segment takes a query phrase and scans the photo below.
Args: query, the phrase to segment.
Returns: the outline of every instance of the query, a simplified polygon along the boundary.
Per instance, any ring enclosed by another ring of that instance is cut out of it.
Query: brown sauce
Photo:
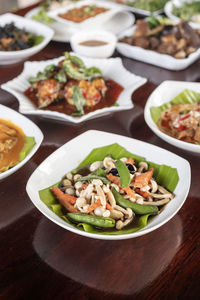
[[[84,107],[84,113],[86,114],[92,111],[106,107],[109,107],[114,105],[123,89],[123,87],[114,81],[112,80],[107,80],[105,81],[107,88],[107,90],[105,96],[95,105],[91,107],[87,106]],[[47,107],[43,108],[43,110],[48,110],[55,111],[69,115],[73,114],[76,110],[75,106],[68,104],[68,102],[64,99],[57,102],[51,104]],[[37,90],[30,87],[24,92],[25,94],[31,101],[35,106],[36,107],[38,107],[38,100],[36,95],[37,91]]]
[[[16,165],[19,162],[20,154],[25,144],[25,135],[21,128],[20,128],[11,122],[6,120],[0,119],[0,172],[6,171],[7,167],[12,167]]]
[[[103,41],[95,40],[89,40],[79,43],[79,45],[86,46],[94,47],[99,46],[107,45],[108,43]]]

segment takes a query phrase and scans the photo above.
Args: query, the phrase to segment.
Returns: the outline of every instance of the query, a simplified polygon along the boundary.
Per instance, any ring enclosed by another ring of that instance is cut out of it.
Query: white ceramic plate
[[[186,68],[196,61],[200,56],[200,48],[195,51],[194,53],[190,54],[187,58],[183,59],[177,59],[169,55],[165,54],[161,54],[155,51],[144,49],[142,48],[137,46],[133,46],[126,43],[123,43],[118,41],[117,46],[117,48],[118,52],[125,56],[141,61],[147,63],[167,69],[172,70],[181,70]],[[118,36],[119,40],[124,37],[133,35],[133,34],[136,29],[136,25],[126,30]]]
[[[0,51],[0,65],[12,64],[26,59],[42,50],[50,41],[52,39],[54,32],[51,28],[47,27],[47,26],[32,20],[29,20],[23,17],[15,15],[16,14],[6,13],[8,14],[1,15],[0,18],[0,26],[3,26],[9,23],[14,22],[15,26],[21,29],[25,29],[26,31],[31,32],[37,35],[40,35],[44,37],[43,41],[39,44],[35,46],[31,47],[27,49],[16,51]]]
[[[164,11],[168,18],[169,18],[176,22],[180,22],[181,19],[178,17],[174,15],[173,14],[173,4],[178,7],[182,7],[181,6],[183,3],[183,1],[177,0],[173,0],[175,1],[171,1],[167,2],[164,8]],[[189,22],[190,25],[194,28],[200,29],[200,24],[193,22]]]
[[[85,63],[87,67],[95,66],[101,69],[104,77],[111,79],[115,81],[124,87],[124,89],[118,98],[117,103],[120,106],[114,106],[103,108],[87,114],[80,117],[75,117],[67,115],[66,114],[52,111],[37,109],[31,102],[24,94],[24,92],[29,86],[28,78],[36,75],[38,71],[42,71],[44,67],[50,64],[57,64],[63,57],[45,61],[41,61],[27,62],[24,65],[24,69],[22,73],[14,79],[2,85],[1,87],[15,96],[19,101],[19,110],[21,113],[28,114],[38,115],[43,117],[47,117],[53,119],[67,121],[75,123],[79,123],[92,118],[98,117],[102,115],[110,113],[115,111],[126,110],[133,108],[133,104],[131,99],[132,93],[146,82],[146,79],[135,75],[131,73],[123,67],[122,62],[120,58],[100,59],[88,58],[82,58]]]
[[[186,150],[191,152],[200,153],[200,145],[197,145],[185,142],[174,138],[160,131],[155,123],[151,117],[150,108],[153,106],[159,106],[163,104],[172,100],[173,98],[186,89],[189,89],[197,92],[200,93],[200,83],[193,82],[177,81],[165,81],[159,85],[153,92],[148,99],[145,107],[144,114],[145,120],[147,124],[154,133],[162,139],[176,147]]]
[[[119,34],[120,33],[134,24],[135,20],[135,18],[133,14],[125,11],[121,11],[115,15],[110,19],[106,22],[101,25],[101,30],[105,30],[110,31],[115,34]],[[64,24],[59,22],[55,22],[48,25],[48,26],[54,30],[54,35],[52,39],[55,41],[62,42],[69,42],[71,37],[76,33],[81,31],[75,27],[71,26],[67,26]],[[29,11],[25,16],[26,18],[31,19],[36,14],[37,14],[40,8],[38,7]],[[93,30],[93,27],[90,27],[89,30]]]
[[[136,13],[140,15],[147,16],[149,16],[153,13],[151,12],[150,11],[136,8],[135,7],[124,4],[120,4],[115,1],[117,0],[108,0],[114,3],[115,5],[119,7],[123,10],[132,11],[130,12]],[[156,15],[161,14],[163,11],[163,9],[162,9],[152,12]]]
[[[8,121],[10,121],[22,129],[26,136],[34,137],[35,139],[36,144],[35,145],[26,157],[20,163],[4,172],[0,173],[0,180],[3,179],[12,174],[22,167],[35,153],[37,151],[41,144],[43,139],[43,135],[40,129],[30,120],[24,116],[13,110],[5,106],[0,104],[0,119],[4,119]]]
[[[127,137],[100,131],[91,130],[84,133],[73,139],[58,149],[45,160],[34,172],[29,179],[26,188],[28,195],[35,206],[48,218],[60,226],[68,230],[81,235],[92,238],[115,240],[125,239],[137,237],[148,233],[158,228],[167,222],[176,214],[183,204],[189,192],[191,172],[189,163],[184,159],[168,151],[153,145]],[[40,200],[38,192],[40,190],[48,187],[59,181],[63,176],[65,174],[73,169],[89,154],[91,150],[95,148],[112,144],[113,143],[117,143],[124,147],[129,151],[133,153],[144,157],[150,161],[160,164],[165,164],[178,169],[179,181],[174,193],[176,197],[169,203],[166,206],[162,213],[154,217],[145,228],[137,232],[129,234],[113,236],[114,235],[105,235],[93,234],[82,231],[75,228],[56,215]],[[66,163],[62,164],[64,160]]]

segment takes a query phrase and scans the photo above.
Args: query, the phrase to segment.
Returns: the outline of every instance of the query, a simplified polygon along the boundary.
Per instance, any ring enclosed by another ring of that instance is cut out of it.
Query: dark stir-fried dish
[[[100,108],[114,105],[119,95],[123,89],[122,87],[111,79],[105,80],[100,69],[93,67],[87,68],[82,59],[81,59],[66,52],[65,58],[56,65],[48,65],[43,72],[38,72],[37,76],[29,79],[31,87],[26,90],[25,94],[38,108],[52,110],[75,116],[80,116],[89,112]]]
[[[15,51],[27,49],[32,47],[42,42],[43,38],[42,36],[37,36],[36,34],[32,33],[20,28],[16,27],[14,23],[10,23],[3,26],[0,26],[0,51]]]
[[[148,18],[148,20],[138,20],[137,23],[136,29],[132,36],[126,37],[120,40],[120,42],[127,43],[131,45],[141,47],[149,50],[153,50],[162,54],[167,54],[173,56],[174,58],[181,59],[185,58],[189,55],[197,50],[200,46],[200,30],[194,30],[187,22],[183,21],[176,25],[172,23],[169,19],[158,17],[153,16]]]
[[[161,118],[158,123],[158,126],[161,131],[171,136],[176,138],[187,142],[196,144],[200,144],[200,102],[192,104],[173,104],[170,108],[166,110],[161,113]]]
[[[77,23],[83,22],[83,21],[96,16],[97,15],[104,12],[108,11],[109,9],[102,7],[101,7],[94,5],[85,5],[80,7],[71,9],[69,10],[65,13],[58,15],[61,17],[67,20]]]

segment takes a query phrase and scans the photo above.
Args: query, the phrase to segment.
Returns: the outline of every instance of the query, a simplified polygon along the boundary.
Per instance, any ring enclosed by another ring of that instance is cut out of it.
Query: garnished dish
[[[84,64],[83,60],[76,56],[71,55],[67,52],[65,55],[65,59],[61,61],[56,65],[53,64],[46,66],[42,72],[38,72],[36,77],[28,78],[31,85],[24,93],[32,102],[37,108],[47,110],[55,111],[74,116],[80,116],[104,107],[109,107],[115,105],[119,95],[123,91],[123,87],[111,79],[104,79],[101,70],[95,66],[88,68]]]
[[[110,145],[93,149],[77,168],[63,176],[60,182],[39,192],[40,198],[48,207],[70,224],[81,230],[92,233],[112,235],[124,234],[136,232],[146,226],[149,216],[161,214],[164,207],[168,202],[173,201],[174,194],[173,194],[179,179],[176,169],[165,165],[160,165],[149,162],[137,155],[131,153],[121,146],[117,144]]]
[[[67,12],[58,15],[62,18],[76,23],[80,23],[90,18],[95,17],[95,16],[108,11],[110,9],[102,7],[101,7],[94,5],[84,5],[80,7],[76,7],[67,11]]]
[[[159,107],[151,107],[151,114],[158,127],[162,132],[179,140],[195,144],[200,144],[200,94],[194,91],[186,89],[175,97],[174,99],[167,103]]]
[[[174,24],[171,20],[163,17],[158,17],[152,16],[145,20],[138,20],[137,23],[136,29],[132,35],[123,38],[118,42],[128,44],[134,46],[140,47],[148,50],[152,50],[157,52],[161,54],[167,54],[177,59],[182,59],[187,58],[190,54],[195,52],[200,46],[200,30],[196,30],[191,27],[186,21],[182,21],[178,24]]]
[[[154,12],[163,9],[164,6],[168,0],[132,0],[134,1],[128,0],[128,1],[126,0],[125,3],[125,4],[133,7],[138,9],[145,10],[152,12]],[[122,4],[123,3],[125,2],[122,0]]]
[[[25,158],[34,146],[35,145],[35,141],[34,137],[27,137],[21,128],[16,125],[10,121],[2,119],[0,119],[0,173],[4,172],[10,168],[14,167],[16,165]]]
[[[13,22],[12,22],[4,25],[5,26],[0,26],[0,51],[15,51],[27,49],[37,45],[42,42],[44,38],[43,37],[27,31],[25,29],[21,29],[16,26]]]
[[[186,1],[182,1],[181,0],[180,5],[175,5],[177,4],[173,3],[172,14],[181,19],[187,21],[191,21],[200,24],[200,1],[189,1],[191,2]]]

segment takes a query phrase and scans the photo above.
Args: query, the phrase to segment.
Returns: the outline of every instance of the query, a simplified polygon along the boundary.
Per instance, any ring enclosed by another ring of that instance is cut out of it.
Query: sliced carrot
[[[135,177],[134,187],[137,188],[142,188],[146,186],[149,182],[153,175],[153,171],[154,171],[152,167],[150,170]]]
[[[88,185],[83,183],[82,186],[84,190],[86,189]]]
[[[127,159],[126,164],[129,164],[134,165],[135,163],[133,159],[132,158],[128,158],[128,161]]]
[[[78,212],[78,209],[75,208],[73,204],[75,203],[77,198],[67,194],[63,193],[60,189],[56,187],[52,187],[51,189],[53,193],[61,204],[70,212]]]
[[[136,188],[136,193],[137,193],[144,197],[145,198],[151,198],[151,195],[147,192],[139,190],[141,189]]]
[[[107,176],[108,179],[113,183],[119,186],[120,186],[120,178],[116,176],[112,175],[114,174],[109,173]]]
[[[87,212],[88,213],[92,212],[93,211],[98,207],[101,206],[101,202],[99,198],[97,201],[98,202],[96,202],[88,207]]]
[[[134,198],[136,198],[134,190],[133,190],[129,187],[123,187],[125,188],[121,188],[126,192],[126,194],[132,198],[136,199]]]
[[[106,203],[106,207],[108,210],[112,210],[112,206],[107,202]]]

